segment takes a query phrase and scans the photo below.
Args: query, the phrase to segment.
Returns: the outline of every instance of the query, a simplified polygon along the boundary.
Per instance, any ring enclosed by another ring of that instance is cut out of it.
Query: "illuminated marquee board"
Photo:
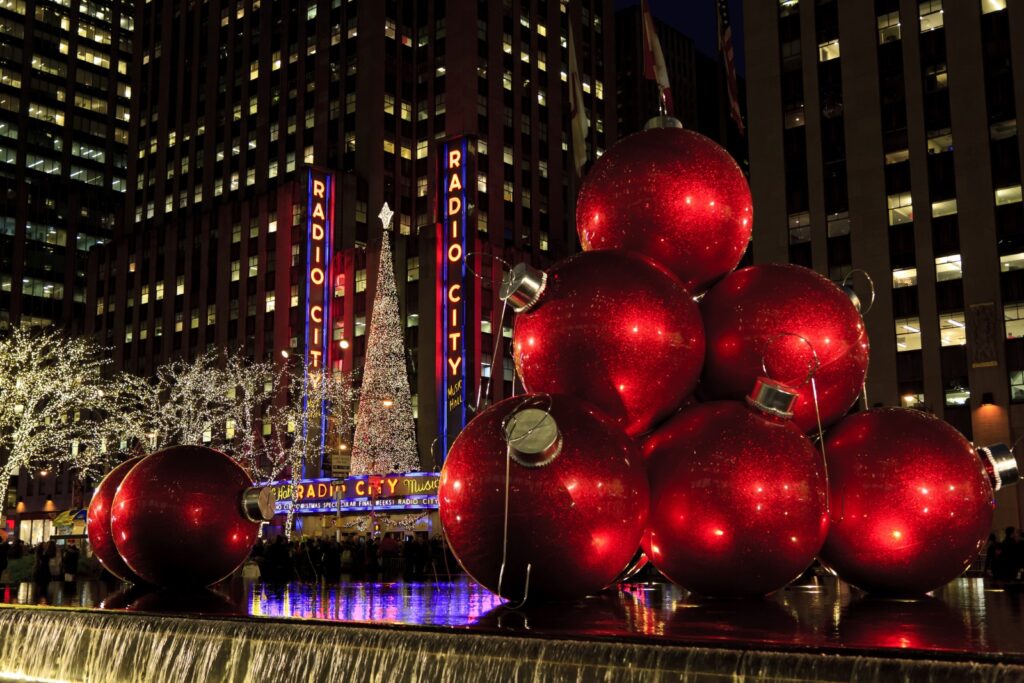
[[[306,271],[305,360],[305,379],[308,396],[309,369],[320,370],[329,364],[330,287],[331,277],[330,269],[333,228],[335,185],[333,173],[309,167],[307,181],[307,197],[306,216],[307,220]],[[305,419],[303,426],[303,435],[309,435],[310,428],[319,432],[321,457],[325,443],[327,411],[307,406],[307,414],[319,414],[319,422],[312,425]]]
[[[440,218],[437,257],[438,288],[437,325],[438,334],[437,365],[439,444],[442,458],[446,455],[452,443],[467,422],[467,397],[471,395],[469,385],[474,379],[469,362],[473,328],[467,325],[467,312],[473,309],[468,306],[474,283],[467,276],[466,256],[469,242],[472,198],[469,181],[475,189],[475,174],[468,169],[473,161],[468,137],[457,137],[442,142],[438,163],[437,194],[440,200],[438,209]]]
[[[366,475],[354,476],[343,479],[304,479],[298,484],[294,504],[295,512],[302,513],[365,512],[376,511],[431,510],[438,508],[439,473],[394,474],[374,477]],[[271,482],[275,503],[275,514],[285,514],[293,504],[291,497],[291,483],[287,481]]]

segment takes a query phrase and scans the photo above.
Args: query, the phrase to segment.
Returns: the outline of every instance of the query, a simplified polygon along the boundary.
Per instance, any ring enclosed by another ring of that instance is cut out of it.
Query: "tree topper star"
[[[384,231],[392,231],[392,225],[394,212],[390,208],[387,202],[385,202],[378,216],[382,222]]]

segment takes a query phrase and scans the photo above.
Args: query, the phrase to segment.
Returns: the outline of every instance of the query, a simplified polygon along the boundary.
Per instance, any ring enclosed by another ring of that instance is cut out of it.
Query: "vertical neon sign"
[[[313,407],[308,405],[310,371],[323,372],[330,364],[329,324],[330,318],[330,293],[333,227],[335,188],[333,174],[309,167],[307,175],[306,288],[304,379],[304,418],[302,427],[304,438],[310,438],[310,414]],[[319,438],[319,454],[322,460],[327,432],[327,406],[323,404],[312,413],[319,418],[312,427],[319,430],[319,434],[313,433],[312,438]]]
[[[441,220],[438,243],[438,339],[437,360],[439,440],[441,456],[446,455],[454,439],[466,424],[468,384],[471,379],[467,365],[467,312],[472,283],[467,283],[467,266],[466,261],[469,212],[467,189],[467,179],[474,177],[466,171],[470,161],[468,139],[461,136],[442,143],[437,187]]]

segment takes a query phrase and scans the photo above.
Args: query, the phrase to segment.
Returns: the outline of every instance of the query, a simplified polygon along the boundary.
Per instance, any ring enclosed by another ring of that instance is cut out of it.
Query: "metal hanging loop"
[[[849,296],[860,313],[862,317],[867,315],[873,307],[876,297],[876,288],[873,280],[868,272],[860,268],[856,268],[848,272],[841,282],[841,287]],[[869,287],[869,301],[866,309],[862,310],[862,304],[860,298],[856,293],[851,282],[852,278],[856,274],[862,274],[866,280]]]

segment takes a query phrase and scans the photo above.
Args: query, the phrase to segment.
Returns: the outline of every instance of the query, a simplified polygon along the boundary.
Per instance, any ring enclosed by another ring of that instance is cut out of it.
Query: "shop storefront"
[[[296,535],[300,537],[314,537],[343,539],[347,537],[399,533],[405,535],[425,534],[430,538],[441,531],[437,512],[439,473],[410,473],[402,474],[353,476],[343,479],[304,479],[296,488],[293,501],[291,481],[276,481],[271,483],[275,498],[275,516],[267,531],[270,537],[283,533],[288,510],[294,506]]]

